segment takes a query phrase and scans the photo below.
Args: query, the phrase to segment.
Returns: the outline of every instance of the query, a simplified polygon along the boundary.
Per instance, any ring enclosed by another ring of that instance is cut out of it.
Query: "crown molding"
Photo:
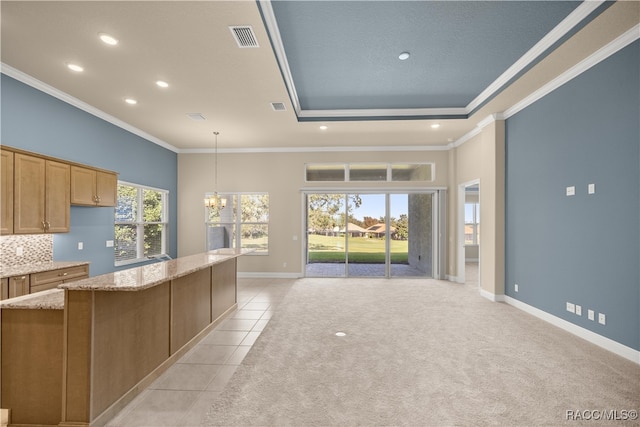
[[[584,1],[503,73],[470,102],[465,107],[449,108],[418,108],[396,109],[349,109],[327,110],[303,110],[299,99],[271,2],[272,0],[258,0],[259,8],[280,69],[298,120],[303,121],[323,120],[327,121],[348,120],[422,119],[468,118],[470,114],[495,95],[503,88],[542,58],[551,49],[594,12],[604,4],[607,0],[590,0]]]
[[[605,0],[593,0],[589,1],[585,1],[581,4],[543,38],[513,64],[500,76],[466,106],[467,113],[469,114],[477,108],[529,67],[554,45],[564,37],[575,27],[603,4]]]
[[[62,91],[51,86],[27,74],[4,63],[0,63],[0,72],[25,84],[77,108],[125,130],[142,138],[169,150],[177,153],[179,151],[176,147],[125,122]]]
[[[510,117],[557,89],[568,82],[591,68],[619,51],[640,38],[640,23],[633,27],[618,37],[566,71],[511,107],[504,111],[503,115],[505,119]]]
[[[450,149],[449,145],[439,145],[435,146],[345,146],[323,147],[276,147],[254,148],[219,149],[217,154],[243,154],[266,153],[306,153],[329,152],[417,152],[440,151],[447,151]],[[205,149],[182,149],[177,152],[180,154],[213,154],[216,150],[207,148]]]

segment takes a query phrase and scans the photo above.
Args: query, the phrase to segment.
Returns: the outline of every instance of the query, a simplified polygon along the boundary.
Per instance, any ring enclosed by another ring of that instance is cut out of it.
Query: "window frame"
[[[311,163],[305,163],[304,168],[304,183],[350,182],[357,183],[371,182],[404,183],[423,183],[434,182],[436,178],[435,162],[374,162],[333,162]],[[429,166],[430,175],[429,179],[394,179],[394,167],[402,168],[408,166]],[[386,168],[386,174],[384,178],[378,179],[365,179],[361,177],[366,175],[366,169],[360,169],[366,166],[371,166],[373,171],[379,171]],[[344,179],[322,179],[321,177],[323,170],[332,171],[342,170],[344,174]],[[310,176],[317,176],[317,179],[310,179]],[[352,169],[356,174],[351,173]],[[360,174],[360,178],[356,177]]]
[[[117,186],[128,186],[136,189],[136,197],[137,209],[135,221],[117,221],[116,214],[114,210],[114,233],[116,227],[120,225],[135,225],[136,229],[136,258],[124,260],[116,260],[117,241],[114,235],[114,266],[118,267],[146,262],[154,258],[168,257],[167,253],[169,232],[169,190],[118,180]],[[144,229],[145,225],[155,225],[157,224],[162,225],[161,253],[150,257],[144,255]],[[144,190],[155,191],[161,193],[161,201],[162,205],[161,214],[161,221],[144,222]],[[116,193],[116,210],[118,205],[118,194]]]
[[[220,218],[216,221],[210,220],[209,208],[204,207],[205,227],[207,231],[211,226],[231,227],[231,234],[230,241],[232,241],[232,248],[238,248],[242,249],[242,227],[245,225],[262,225],[266,226],[266,249],[249,253],[248,255],[259,256],[268,256],[270,244],[269,239],[271,200],[269,192],[220,192],[217,196],[227,198],[227,208],[231,207],[232,211],[232,220],[224,220]],[[264,196],[266,195],[268,199],[267,221],[242,221],[241,206],[242,200],[242,196]],[[209,233],[206,231],[205,240],[205,250],[209,251]],[[205,198],[213,195],[213,192],[206,192]]]
[[[479,206],[479,202],[465,202],[465,215],[464,226],[471,226],[471,242],[467,243],[467,234],[465,229],[465,246],[475,246],[479,245],[479,228],[480,222],[479,215],[480,211]],[[471,211],[472,221],[467,223],[466,213],[467,206],[471,206]]]

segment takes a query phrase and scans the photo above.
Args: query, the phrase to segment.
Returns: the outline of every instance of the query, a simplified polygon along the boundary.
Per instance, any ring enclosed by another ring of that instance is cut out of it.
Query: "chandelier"
[[[226,207],[227,199],[218,195],[217,190],[218,159],[218,138],[219,132],[215,131],[217,132],[213,132],[215,136],[214,163],[215,161],[214,182],[214,194],[205,198],[204,203],[205,207],[210,209],[218,209]]]

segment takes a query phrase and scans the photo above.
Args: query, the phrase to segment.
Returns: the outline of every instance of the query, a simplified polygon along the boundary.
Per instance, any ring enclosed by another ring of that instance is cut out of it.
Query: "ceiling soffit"
[[[299,2],[259,0],[258,5],[292,103],[299,121],[328,121],[418,119],[466,119],[609,6],[609,1],[566,2],[404,1],[399,2],[319,1]],[[397,55],[408,50],[412,55],[407,61],[400,61]]]

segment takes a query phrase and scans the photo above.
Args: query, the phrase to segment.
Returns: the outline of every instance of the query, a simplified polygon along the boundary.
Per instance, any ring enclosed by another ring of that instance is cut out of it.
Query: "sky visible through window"
[[[359,194],[362,200],[362,204],[358,209],[354,210],[353,215],[356,219],[361,220],[366,216],[374,218],[379,218],[385,215],[385,199],[384,194]],[[391,194],[390,216],[397,219],[402,214],[407,214],[408,198],[408,194]]]

